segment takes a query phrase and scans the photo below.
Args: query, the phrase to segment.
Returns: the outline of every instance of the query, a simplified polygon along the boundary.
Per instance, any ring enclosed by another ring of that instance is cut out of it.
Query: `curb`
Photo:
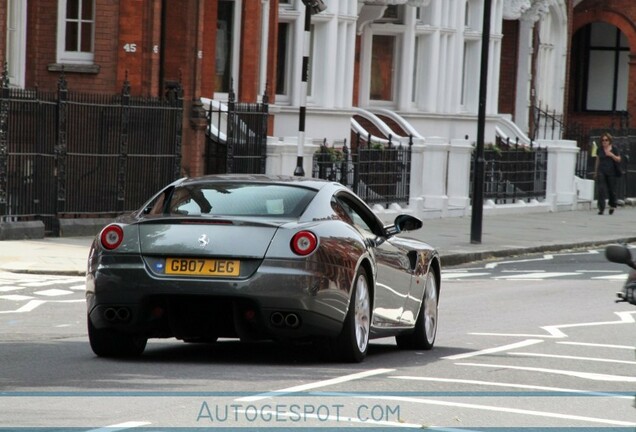
[[[635,242],[636,237],[628,237],[619,239],[584,242],[568,243],[529,247],[465,253],[457,253],[446,255],[440,254],[442,264],[442,268],[447,267],[451,267],[466,264],[472,262],[482,261],[497,258],[526,255],[547,252],[555,252],[567,250],[572,250],[603,247],[612,244],[619,244]]]

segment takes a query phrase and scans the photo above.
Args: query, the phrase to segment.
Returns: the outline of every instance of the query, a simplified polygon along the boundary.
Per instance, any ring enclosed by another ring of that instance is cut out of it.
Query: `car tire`
[[[433,348],[436,336],[438,321],[438,313],[439,293],[437,285],[437,280],[433,272],[429,272],[426,277],[425,288],[418,316],[413,331],[409,333],[396,336],[396,341],[399,348],[404,349],[416,349],[429,350]]]
[[[349,306],[342,330],[335,343],[336,356],[342,360],[348,362],[362,362],[366,356],[368,348],[371,318],[371,299],[368,279],[366,271],[361,267],[357,273],[354,283]]]
[[[147,338],[137,334],[130,334],[121,332],[111,329],[96,329],[88,317],[88,335],[91,348],[95,354],[101,357],[135,357],[141,355],[145,349],[147,342]]]

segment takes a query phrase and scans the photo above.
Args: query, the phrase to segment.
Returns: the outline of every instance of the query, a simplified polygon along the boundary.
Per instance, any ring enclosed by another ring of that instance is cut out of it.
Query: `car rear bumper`
[[[336,266],[330,269],[295,268],[287,262],[265,260],[255,273],[244,279],[207,279],[195,277],[169,277],[153,274],[141,259],[130,258],[125,261],[103,265],[95,262],[87,277],[87,302],[89,316],[95,328],[115,328],[119,330],[143,333],[151,337],[176,337],[182,339],[192,339],[210,337],[227,337],[293,339],[320,336],[335,336],[340,332],[347,310],[349,298],[345,270]]]

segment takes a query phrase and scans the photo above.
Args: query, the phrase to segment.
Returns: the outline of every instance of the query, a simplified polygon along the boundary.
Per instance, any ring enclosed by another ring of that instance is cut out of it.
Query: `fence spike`
[[[58,91],[66,91],[67,89],[67,82],[65,78],[65,72],[63,64],[61,70],[58,80]]]
[[[4,64],[4,68],[2,74],[2,87],[4,88],[8,88],[9,84],[8,69],[8,64],[5,60]]]

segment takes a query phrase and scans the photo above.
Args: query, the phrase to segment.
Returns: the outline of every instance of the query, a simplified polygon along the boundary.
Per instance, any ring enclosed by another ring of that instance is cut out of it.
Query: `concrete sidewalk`
[[[617,242],[636,242],[636,207],[628,206],[617,209],[614,215],[598,215],[596,210],[585,210],[550,213],[536,213],[505,215],[483,215],[481,244],[471,244],[471,217],[433,219],[424,219],[424,228],[404,235],[428,242],[440,251],[443,266],[451,266],[482,259],[518,255],[529,253],[597,246]],[[0,241],[0,270],[31,273],[77,275],[84,275],[92,237],[64,237],[32,240],[10,240]]]

